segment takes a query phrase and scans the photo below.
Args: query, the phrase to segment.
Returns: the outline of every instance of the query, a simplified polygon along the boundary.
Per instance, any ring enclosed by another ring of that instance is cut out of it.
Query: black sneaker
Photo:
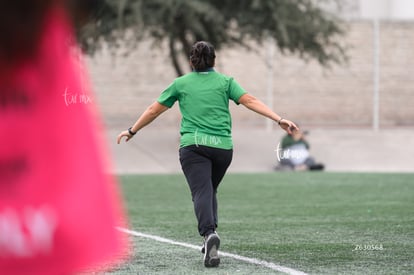
[[[201,248],[201,253],[204,254],[205,252],[205,245],[206,239],[205,237]],[[212,232],[218,236],[218,235],[216,231]]]
[[[204,263],[205,267],[216,267],[220,264],[220,259],[218,255],[218,251],[220,244],[220,240],[219,236],[215,233],[213,233],[209,235],[205,241],[204,246]]]

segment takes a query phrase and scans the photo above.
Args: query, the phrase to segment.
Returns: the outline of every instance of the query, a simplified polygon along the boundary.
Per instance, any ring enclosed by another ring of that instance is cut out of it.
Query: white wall
[[[389,12],[390,8],[389,3],[390,5],[389,0],[360,0],[359,3],[359,13],[362,18],[388,18],[389,16]]]
[[[414,1],[412,0],[392,0],[393,4],[391,8],[391,13],[393,18],[400,19],[404,19],[413,20],[414,18]]]
[[[382,19],[409,20],[414,20],[414,0],[359,0],[359,17],[367,19],[378,18]]]

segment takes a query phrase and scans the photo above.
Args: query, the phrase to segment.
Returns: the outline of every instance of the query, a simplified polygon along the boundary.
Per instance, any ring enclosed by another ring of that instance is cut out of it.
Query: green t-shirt
[[[226,76],[213,70],[203,72],[192,72],[178,78],[164,90],[158,99],[159,103],[171,108],[178,99],[182,117],[180,133],[181,134],[180,147],[191,145],[201,145],[224,149],[232,149],[233,146],[231,134],[231,129],[232,123],[229,108],[229,101],[231,98],[237,105],[239,98],[247,92],[231,77]]]

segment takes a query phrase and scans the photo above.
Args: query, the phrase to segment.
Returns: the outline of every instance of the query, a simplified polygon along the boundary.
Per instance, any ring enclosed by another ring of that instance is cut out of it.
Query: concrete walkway
[[[414,172],[414,129],[403,128],[399,129],[386,129],[375,132],[370,129],[311,129],[308,137],[311,147],[311,154],[316,160],[325,164],[327,171],[360,172]],[[115,173],[136,173],[140,174],[163,173],[181,173],[178,157],[179,132],[178,128],[160,128],[150,125],[139,133],[127,143],[116,145],[116,137],[122,128],[117,129],[113,127],[107,130],[108,143],[112,156]],[[283,134],[282,130],[269,131],[251,128],[253,129],[233,129],[234,151],[233,162],[228,172],[272,172],[274,167],[277,163],[277,156],[276,149]]]

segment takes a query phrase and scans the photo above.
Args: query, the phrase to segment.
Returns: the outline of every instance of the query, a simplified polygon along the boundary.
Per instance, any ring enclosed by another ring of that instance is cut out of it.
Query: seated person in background
[[[278,159],[280,163],[276,168],[276,170],[297,170],[301,171],[308,170],[323,170],[325,165],[316,162],[310,155],[309,150],[309,143],[306,141],[305,136],[308,132],[302,132],[301,130],[297,130],[292,132],[292,134],[286,134],[283,138],[277,149]]]

